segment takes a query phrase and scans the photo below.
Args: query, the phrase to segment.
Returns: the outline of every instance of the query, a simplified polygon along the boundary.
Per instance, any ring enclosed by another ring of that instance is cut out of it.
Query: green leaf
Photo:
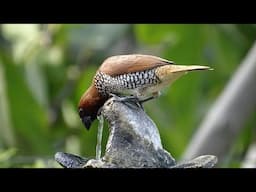
[[[1,144],[10,147],[15,145],[15,137],[13,133],[13,128],[10,117],[9,103],[8,96],[6,93],[6,79],[4,69],[4,67],[0,59],[0,132]]]
[[[50,147],[50,143],[47,134],[49,134],[47,128],[47,115],[43,108],[38,103],[29,89],[25,80],[24,65],[15,65],[10,59],[6,57],[4,61],[5,65],[6,78],[7,86],[7,92],[9,101],[10,111],[11,117],[18,141],[17,147],[18,151],[25,154],[30,153],[48,154],[51,150]]]

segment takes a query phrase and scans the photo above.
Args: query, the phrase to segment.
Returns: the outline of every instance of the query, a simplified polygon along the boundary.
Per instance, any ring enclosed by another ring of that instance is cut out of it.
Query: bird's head
[[[97,115],[98,111],[102,105],[103,105],[107,98],[101,97],[98,92],[94,85],[88,88],[88,89],[82,96],[79,103],[78,108],[78,112],[81,119],[85,127],[89,130],[93,121],[97,118]]]
[[[93,121],[96,119],[96,118],[97,117],[85,108],[81,107],[77,110],[79,110],[79,114],[80,118],[82,121],[87,130],[89,130]]]

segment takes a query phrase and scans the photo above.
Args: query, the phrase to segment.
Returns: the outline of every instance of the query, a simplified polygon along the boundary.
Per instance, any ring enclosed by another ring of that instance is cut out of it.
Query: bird
[[[151,55],[139,54],[129,54],[125,55],[117,55],[106,58],[96,71],[90,86],[81,96],[78,106],[78,113],[85,127],[89,130],[93,121],[97,118],[97,114],[99,110],[110,97],[117,95],[124,98],[135,98],[141,103],[159,97],[161,90],[167,87],[180,77],[190,71],[201,70],[209,70],[213,69],[207,66],[195,65],[180,65],[176,64],[172,61]]]

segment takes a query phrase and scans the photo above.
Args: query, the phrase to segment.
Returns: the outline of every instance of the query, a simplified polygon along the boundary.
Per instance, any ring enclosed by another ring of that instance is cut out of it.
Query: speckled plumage
[[[151,69],[149,70],[141,71],[137,72],[124,74],[115,76],[113,77],[102,72],[97,72],[94,78],[94,84],[97,89],[102,96],[107,96],[111,93],[125,95],[133,95],[134,92],[136,92],[138,97],[141,90],[147,87],[155,85],[160,82],[159,78],[157,77],[155,73],[155,69]]]
[[[79,114],[85,126],[89,129],[91,123],[95,120],[99,109],[112,94],[121,95],[129,95],[137,98],[142,102],[146,101],[159,95],[160,91],[172,83],[177,79],[189,71],[200,70],[206,70],[211,68],[204,66],[189,66],[175,65],[174,62],[158,57],[150,55],[134,54],[128,55],[120,55],[107,58],[98,69],[94,77],[92,84],[82,96],[78,106]]]

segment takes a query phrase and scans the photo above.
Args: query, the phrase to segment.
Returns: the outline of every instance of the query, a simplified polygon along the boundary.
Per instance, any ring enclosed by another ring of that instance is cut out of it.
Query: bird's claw
[[[123,96],[121,97],[117,95],[111,93],[110,96],[111,96],[117,101],[131,104],[135,105],[134,104],[140,108],[144,110],[143,105],[142,107],[142,102],[135,96]]]

